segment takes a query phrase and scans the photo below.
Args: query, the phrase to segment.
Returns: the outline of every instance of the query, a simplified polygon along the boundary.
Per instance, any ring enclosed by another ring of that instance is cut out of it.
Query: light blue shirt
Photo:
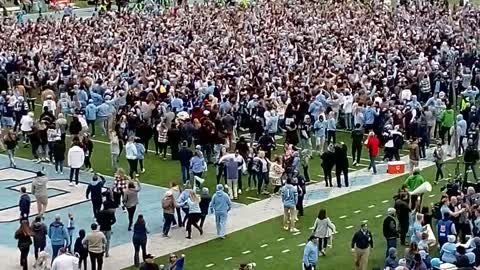
[[[412,231],[411,242],[414,242],[418,244],[420,241],[421,240],[417,235],[422,233],[423,232],[423,228],[420,223],[416,222],[415,222],[413,226]]]
[[[297,188],[290,184],[286,184],[286,185],[282,187],[282,192],[281,190],[282,197],[282,201],[285,209],[286,208],[292,208],[296,206],[298,199],[298,195]]]
[[[211,212],[220,213],[224,213],[228,212],[231,208],[231,201],[228,194],[226,193],[222,190],[218,190],[213,196],[209,206]]]
[[[85,113],[86,120],[96,120],[97,114],[97,107],[92,103],[90,103],[86,106]]]
[[[314,124],[314,128],[315,136],[319,138],[325,138],[326,134],[326,122],[324,121],[316,120]]]
[[[317,246],[311,241],[309,241],[305,246],[304,250],[303,263],[307,266],[317,265],[318,261],[319,251]]]
[[[327,120],[327,130],[334,131],[336,131],[336,122],[335,118],[331,118]]]
[[[378,114],[375,109],[371,107],[368,107],[364,109],[364,120],[365,124],[373,124],[375,119],[375,115],[376,117]]]

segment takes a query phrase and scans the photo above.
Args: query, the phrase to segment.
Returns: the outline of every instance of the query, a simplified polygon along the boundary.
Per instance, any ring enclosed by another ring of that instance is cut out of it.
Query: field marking
[[[247,251],[243,251],[242,254],[248,254],[252,252],[249,250],[245,250]]]
[[[362,223],[368,223],[368,220],[363,220]]]
[[[261,199],[260,198],[252,197],[245,197],[248,199],[257,201],[261,201]]]
[[[316,227],[313,226],[308,229],[312,230]]]
[[[353,213],[357,214],[361,212],[361,210],[357,210],[353,212]]]
[[[301,234],[301,232],[296,232],[292,234],[295,236]]]
[[[368,165],[359,163],[357,163],[356,166],[368,167]]]
[[[268,256],[263,259],[268,260],[269,260],[273,258],[273,256]]]
[[[286,249],[281,252],[283,253],[287,253],[291,251],[288,249]]]
[[[206,268],[209,268],[215,265],[215,264],[212,263],[210,264],[205,265]]]
[[[377,218],[379,218],[383,216],[380,214],[378,215],[374,216]]]
[[[347,217],[346,215],[342,215],[344,216],[340,216],[339,219],[343,219]]]
[[[301,247],[306,245],[306,243],[301,243],[296,246]]]
[[[435,197],[435,194],[432,194],[428,196],[430,198]]]
[[[365,158],[360,158],[361,161],[365,161],[370,162],[370,160]],[[351,156],[347,156],[351,159],[353,159],[353,157]]]
[[[375,206],[376,205],[372,205],[368,206],[368,208],[374,208]]]
[[[354,227],[355,226],[349,225],[351,226],[347,226],[346,229],[350,229]]]
[[[223,260],[228,261],[232,259],[232,257],[228,257]]]
[[[285,238],[278,238],[277,241],[278,242],[285,240]]]
[[[268,246],[268,244],[264,244],[259,247],[264,248]]]
[[[389,200],[383,200],[382,203],[384,203],[384,204],[389,202]]]

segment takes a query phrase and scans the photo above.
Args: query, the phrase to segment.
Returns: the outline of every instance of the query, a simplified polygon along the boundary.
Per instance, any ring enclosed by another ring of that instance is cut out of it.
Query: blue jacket
[[[63,224],[63,223],[55,221],[56,222],[51,223],[50,225],[48,234],[51,241],[52,246],[64,246],[64,245],[68,246],[69,244],[69,236],[66,228]]]
[[[201,213],[201,211],[199,203],[197,202],[192,201],[190,198],[188,198],[181,204],[178,205],[181,207],[187,205],[189,210],[189,213]]]
[[[82,107],[85,107],[87,104],[88,100],[88,96],[86,91],[82,90],[80,90],[77,95],[78,95],[78,97]]]
[[[378,114],[375,110],[375,109],[371,107],[368,107],[364,109],[364,120],[365,124],[373,124],[375,119],[375,115],[376,117]]]
[[[97,114],[99,118],[106,118],[110,117],[111,113],[111,109],[110,105],[106,103],[101,103],[97,108]]]
[[[326,122],[324,121],[316,120],[313,127],[314,131],[316,137],[321,138],[325,138],[326,136]]]
[[[444,244],[441,249],[441,260],[446,263],[450,263],[455,264],[456,262],[456,252],[457,244],[448,242]]]
[[[95,92],[91,91],[90,94],[91,98],[93,101],[94,105],[98,106],[99,105],[103,103],[103,99],[101,95]]]
[[[194,155],[190,161],[190,167],[193,173],[197,173],[204,172],[205,170],[205,161],[203,157],[195,156]]]
[[[303,263],[307,266],[317,265],[319,253],[318,248],[312,241],[309,241],[305,246],[304,250]]]
[[[145,146],[143,144],[139,143],[135,143],[135,145],[137,149],[137,159],[140,160],[144,160],[145,156]]]
[[[223,191],[223,189],[221,190],[217,190],[215,194],[213,196],[209,206],[210,210],[210,212],[220,213],[224,213],[228,212],[231,208],[231,201],[228,194]]]
[[[85,112],[86,120],[96,120],[97,114],[97,107],[93,104],[93,100],[92,102],[88,102],[90,103],[86,106]]]
[[[184,103],[183,105],[183,100],[179,98],[174,98],[171,102],[171,107],[176,109],[176,113],[177,112],[183,111]]]
[[[290,184],[286,184],[286,185],[282,187],[282,201],[285,209],[286,208],[292,208],[296,206],[298,199],[298,195],[297,188]]]

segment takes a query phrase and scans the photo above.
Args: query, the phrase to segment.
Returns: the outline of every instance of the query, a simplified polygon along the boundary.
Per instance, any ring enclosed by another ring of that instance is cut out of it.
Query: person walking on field
[[[32,193],[35,197],[37,205],[38,215],[41,216],[45,213],[48,205],[48,190],[47,192],[48,186],[48,179],[43,172],[39,171],[38,173],[37,171],[37,177],[34,178],[32,182],[32,188],[31,186]]]
[[[28,220],[22,220],[21,223],[20,227],[15,233],[15,237],[18,241],[18,245],[17,245],[20,251],[20,267],[21,265],[23,270],[28,270],[28,255],[32,241],[31,237],[33,236],[33,233],[30,228],[28,222]]]
[[[168,234],[170,230],[171,226],[175,219],[174,215],[176,208],[177,207],[175,198],[173,196],[173,192],[169,189],[165,194],[165,196],[162,201],[163,214],[164,220],[163,228],[162,232],[163,232],[162,236],[164,237],[168,237]]]
[[[386,240],[387,247],[386,250],[386,257],[388,257],[390,247],[391,248],[397,248],[397,240],[398,236],[397,227],[397,222],[395,216],[396,212],[395,208],[388,208],[387,212],[388,216],[384,219],[383,224],[383,234]]]
[[[126,158],[129,164],[129,172],[130,178],[133,178],[134,176],[138,177],[139,176],[137,167],[138,165],[138,159],[137,161],[138,154],[134,138],[132,135],[131,137],[129,137],[128,141],[125,147]]]
[[[211,213],[212,212],[215,214],[215,218],[217,234],[220,238],[225,239],[225,231],[228,214],[231,208],[231,201],[227,193],[224,192],[223,185],[219,184],[216,187],[216,191],[211,200],[209,208]]]
[[[52,263],[58,254],[60,248],[69,246],[70,245],[69,240],[70,239],[65,225],[61,222],[61,218],[58,214],[55,216],[55,220],[54,222],[50,224],[48,235],[50,239],[52,247]]]
[[[318,248],[322,256],[326,256],[326,249],[331,236],[336,232],[336,228],[335,226],[331,221],[329,217],[327,217],[327,214],[325,209],[321,209],[319,212],[317,219],[315,221],[314,225],[313,234],[318,240]]]
[[[292,182],[290,178],[287,178],[286,183],[281,190],[283,206],[284,206],[284,229],[291,232],[298,232],[299,230],[295,228],[296,207],[298,200],[298,192],[296,187],[292,185]]]
[[[92,182],[87,186],[86,193],[86,199],[92,198],[91,199],[93,210],[93,214],[96,219],[97,215],[101,209],[103,201],[102,193],[102,189],[106,181],[104,177],[95,173],[92,179]]]
[[[141,186],[139,180],[138,182],[138,179],[133,182],[128,183],[128,189],[125,191],[124,196],[124,206],[126,207],[128,214],[129,223],[128,227],[128,231],[131,231],[133,220],[138,202],[138,194],[141,190]]]
[[[187,223],[186,227],[187,233],[187,239],[191,239],[192,225],[199,231],[200,235],[203,235],[203,231],[202,229],[198,224],[201,218],[201,211],[199,203],[200,203],[200,198],[197,196],[193,190],[188,190],[188,198],[181,203],[177,205],[181,207],[185,205],[188,205]]]
[[[103,259],[105,248],[106,242],[106,238],[104,234],[98,230],[98,226],[95,222],[91,226],[91,232],[87,235],[83,241],[83,245],[87,248],[89,255],[91,263],[91,270],[102,270],[103,264]]]
[[[373,249],[373,240],[372,235],[367,228],[367,223],[362,223],[360,230],[355,233],[352,239],[351,244],[352,252],[354,255],[355,266],[355,270],[368,270],[368,261],[371,247]]]
[[[69,149],[68,154],[68,164],[70,167],[70,186],[73,186],[73,179],[75,176],[75,186],[78,186],[79,175],[80,169],[84,163],[85,157],[84,151],[83,150],[80,146],[80,142],[78,137],[74,137],[72,147]]]
[[[376,136],[374,132],[370,132],[367,139],[366,146],[369,151],[369,155],[370,161],[369,165],[368,170],[373,169],[373,174],[377,174],[376,163],[376,159],[379,154],[380,141],[379,140]]]

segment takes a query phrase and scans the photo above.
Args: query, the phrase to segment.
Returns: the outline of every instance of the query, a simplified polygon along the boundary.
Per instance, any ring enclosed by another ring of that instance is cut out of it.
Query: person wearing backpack
[[[456,230],[455,225],[450,219],[450,214],[447,212],[443,214],[443,218],[442,219],[438,221],[437,228],[438,237],[437,237],[440,248],[441,247],[446,243],[448,242],[448,236],[452,235],[456,235]]]

